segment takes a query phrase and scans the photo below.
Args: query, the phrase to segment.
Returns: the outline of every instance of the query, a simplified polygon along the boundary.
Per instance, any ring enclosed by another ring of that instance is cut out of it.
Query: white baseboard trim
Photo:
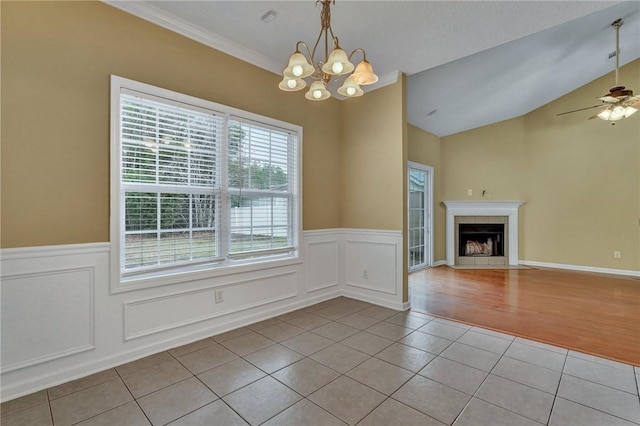
[[[584,272],[590,272],[608,274],[627,276],[636,277],[640,277],[640,271],[617,269],[594,267],[585,266],[553,263],[533,261],[520,260],[519,263],[526,266],[541,267],[547,268],[560,269]]]
[[[446,265],[446,260],[437,260],[439,261],[434,261],[432,267],[436,267],[444,265]]]
[[[342,296],[354,299],[373,304],[395,310],[399,311],[403,311],[403,303],[388,299],[376,297],[356,291],[346,289],[342,291]]]

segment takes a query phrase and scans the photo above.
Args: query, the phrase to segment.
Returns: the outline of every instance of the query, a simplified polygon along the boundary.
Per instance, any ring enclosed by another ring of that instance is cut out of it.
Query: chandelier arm
[[[315,54],[318,46],[322,37],[322,35],[324,32],[325,31],[321,30],[315,43],[313,49],[311,53],[311,58],[310,58],[312,66],[315,68],[317,67],[315,63]]]
[[[324,46],[325,50],[324,55],[324,62],[326,63],[328,56],[329,56],[328,43],[329,32],[325,29],[323,30],[324,34]]]
[[[350,61],[352,59],[353,55],[357,52],[361,52],[363,55],[363,60],[367,61],[366,60],[366,53],[364,49],[360,48],[357,48],[353,50],[348,57]]]
[[[309,57],[310,62],[313,64],[313,57],[308,46],[307,45],[304,41],[298,41],[296,44],[296,51],[300,51],[299,47],[300,45],[304,46],[305,49]]]

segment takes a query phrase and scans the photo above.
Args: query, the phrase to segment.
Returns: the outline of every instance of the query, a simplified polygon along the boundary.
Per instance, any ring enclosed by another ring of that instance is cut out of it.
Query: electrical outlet
[[[367,270],[363,270],[363,279],[368,279],[368,272]]]
[[[223,290],[216,290],[215,293],[215,302],[216,304],[221,303],[224,301],[223,294]]]
[[[613,254],[614,258],[619,259],[621,258],[621,252],[619,251],[614,251]]]
[[[468,189],[467,191],[467,195],[470,196],[474,195],[473,194],[473,193],[472,189]]]

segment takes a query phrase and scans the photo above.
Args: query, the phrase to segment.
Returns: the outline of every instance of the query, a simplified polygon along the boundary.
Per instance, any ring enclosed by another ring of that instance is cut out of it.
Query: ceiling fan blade
[[[625,103],[626,106],[636,107],[640,107],[640,96],[634,96],[627,100]]]
[[[621,96],[619,97],[617,97],[605,95],[605,96],[597,98],[598,99],[604,102],[609,103],[616,103],[625,98]]]
[[[597,104],[599,105],[592,106],[574,110],[556,114],[558,116],[564,115],[568,114],[585,110],[598,107],[602,107],[602,104]]]
[[[608,109],[609,108],[605,108],[601,110],[597,113],[588,118],[588,120],[591,120],[599,117],[597,116],[604,111]]]

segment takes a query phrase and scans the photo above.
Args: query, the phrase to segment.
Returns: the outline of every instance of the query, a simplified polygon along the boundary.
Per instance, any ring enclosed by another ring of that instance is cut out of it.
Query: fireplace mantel
[[[509,242],[508,246],[509,254],[509,265],[518,265],[518,209],[523,203],[523,201],[444,201],[446,208],[446,261],[448,265],[455,265],[455,216],[506,216],[509,218],[508,223],[508,234]]]

